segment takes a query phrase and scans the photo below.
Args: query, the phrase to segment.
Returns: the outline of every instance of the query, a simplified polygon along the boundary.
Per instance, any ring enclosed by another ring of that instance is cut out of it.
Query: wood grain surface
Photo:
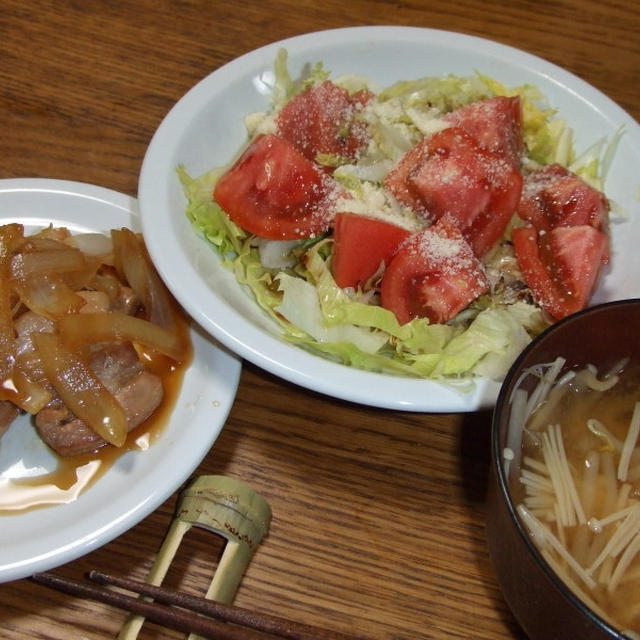
[[[484,526],[484,504],[489,465],[490,411],[459,415],[427,415],[372,409],[337,401],[291,385],[245,362],[234,408],[218,441],[194,474],[224,474],[245,480],[267,499],[274,513],[270,533],[256,552],[237,594],[237,604],[373,639],[502,639],[523,637],[500,594],[487,554]],[[89,182],[135,196],[139,171],[147,144],[168,109],[199,79],[237,56],[269,42],[310,31],[336,27],[391,24],[439,28],[485,37],[535,53],[572,71],[614,99],[635,118],[640,120],[640,5],[636,0],[562,1],[432,0],[428,1],[332,0],[191,1],[187,0],[65,1],[3,0],[0,4],[0,178],[43,177]],[[0,585],[0,636],[8,640],[112,638],[126,617],[112,608],[62,595],[25,580]],[[56,571],[78,579],[90,568],[143,579],[171,521],[176,496],[118,539]],[[166,584],[201,594],[211,578],[221,545],[214,535],[194,529],[174,562]],[[181,635],[147,623],[139,638],[173,638]]]

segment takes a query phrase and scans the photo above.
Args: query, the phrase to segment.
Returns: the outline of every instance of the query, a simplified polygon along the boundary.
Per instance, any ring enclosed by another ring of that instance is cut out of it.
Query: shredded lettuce
[[[277,257],[278,265],[260,261],[264,248],[257,239],[234,224],[212,198],[213,188],[224,169],[214,169],[195,179],[181,166],[176,169],[187,200],[186,214],[194,229],[219,252],[223,266],[232,270],[239,283],[250,289],[257,303],[279,324],[284,340],[342,363],[366,370],[463,382],[478,376],[500,379],[526,344],[549,324],[538,306],[521,301],[505,305],[485,295],[447,324],[433,324],[421,317],[401,326],[393,313],[376,304],[375,293],[338,288],[331,273],[332,238],[312,238],[276,247],[292,254]],[[348,195],[337,203],[337,209],[392,219],[414,231],[426,223],[391,197],[381,185],[390,167],[421,138],[447,126],[442,114],[493,95],[520,96],[522,106],[524,139],[528,161],[532,166],[558,162],[570,168],[599,189],[620,134],[607,144],[603,139],[576,157],[571,129],[546,106],[537,88],[527,85],[510,88],[478,72],[468,77],[442,76],[399,82],[381,90],[361,114],[372,137],[368,147],[356,163],[330,154],[316,159],[324,165],[336,168],[333,175]],[[299,91],[330,76],[320,62],[306,71],[305,76],[294,81],[288,72],[286,51],[279,51],[273,64],[272,111],[249,114],[245,120],[250,134],[269,131],[274,125],[274,115]],[[365,77],[344,75],[334,81],[351,93],[372,87]]]
[[[574,159],[568,167],[572,171],[578,175],[589,184],[598,190],[602,190],[615,149],[624,132],[624,128],[620,127],[612,138],[608,141],[604,138],[599,139]]]
[[[344,74],[333,79],[334,83],[344,89],[350,94],[353,94],[362,91],[366,91],[371,89],[371,83],[369,79],[363,76],[352,74]]]
[[[448,75],[440,77],[427,77],[414,80],[400,81],[381,91],[378,96],[380,102],[397,99],[405,106],[418,108],[435,107],[442,113],[448,112],[489,96],[486,86],[476,76],[463,77],[452,75]]]
[[[271,93],[271,102],[274,108],[276,109],[284,105],[293,95],[295,90],[295,86],[288,69],[287,60],[288,57],[286,49],[279,49],[276,55],[273,67],[274,75],[274,82]]]
[[[530,336],[516,316],[507,309],[488,309],[480,313],[465,333],[467,345],[457,345],[462,348],[467,356],[475,351],[478,357],[472,368],[474,374],[487,377],[491,379],[499,379],[509,367],[518,355],[531,340]]]
[[[281,272],[277,277],[280,289],[283,293],[282,301],[275,309],[281,314],[293,325],[302,329],[318,342],[345,342],[353,345],[365,353],[376,353],[387,341],[387,336],[382,333],[369,330],[347,322],[326,322],[316,288],[304,279]]]
[[[178,166],[177,171],[187,202],[185,213],[196,231],[216,248],[224,260],[230,254],[239,254],[243,243],[248,234],[231,220],[218,204],[214,202],[212,196],[215,184],[225,170],[218,168],[214,169],[197,178],[193,178],[189,176],[183,166]]]

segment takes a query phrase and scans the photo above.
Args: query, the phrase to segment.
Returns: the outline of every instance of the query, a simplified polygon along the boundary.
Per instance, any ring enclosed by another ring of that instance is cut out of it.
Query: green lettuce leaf
[[[434,370],[433,374],[446,376],[459,375],[472,371],[479,375],[486,375],[491,378],[498,378],[503,375],[518,354],[530,340],[529,335],[512,314],[503,309],[490,308],[480,312],[465,331],[451,340],[445,347],[441,358]]]
[[[178,166],[176,170],[187,201],[185,212],[194,229],[204,238],[216,247],[223,259],[227,258],[229,254],[238,254],[241,250],[244,241],[248,236],[247,232],[236,225],[213,199],[212,195],[216,182],[225,170],[217,168],[210,171],[197,178],[190,177],[183,166]]]
[[[413,80],[400,81],[384,89],[379,93],[378,97],[381,102],[393,99],[399,99],[404,107],[418,107],[426,105],[437,108],[441,113],[447,112],[489,96],[485,85],[474,76],[464,76],[446,75],[444,76],[431,76]]]

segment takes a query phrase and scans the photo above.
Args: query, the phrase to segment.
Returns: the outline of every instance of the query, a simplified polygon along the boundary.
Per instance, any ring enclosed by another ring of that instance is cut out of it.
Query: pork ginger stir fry
[[[22,224],[8,224],[0,228],[0,436],[22,411],[31,414],[41,438],[60,455],[67,456],[92,451],[107,444],[122,447],[129,431],[144,422],[160,404],[164,395],[162,379],[146,367],[151,353],[161,354],[179,363],[188,357],[190,346],[177,329],[172,300],[152,267],[141,238],[128,229],[111,230],[110,235],[94,234],[73,235],[65,228],[50,227],[26,236]]]

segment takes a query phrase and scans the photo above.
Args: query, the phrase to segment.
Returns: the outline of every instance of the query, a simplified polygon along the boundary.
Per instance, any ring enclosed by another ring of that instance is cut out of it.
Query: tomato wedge
[[[538,232],[533,226],[514,228],[512,236],[516,257],[524,279],[531,291],[535,301],[555,319],[560,319],[578,311],[585,307],[594,288],[603,258],[608,250],[608,239],[604,233],[589,225],[581,225],[569,227],[557,227],[549,231]]]
[[[383,261],[387,265],[400,243],[410,235],[409,231],[397,225],[382,220],[346,212],[341,212],[335,215],[333,234],[332,272],[337,285],[341,287],[356,287],[367,281],[378,269]]]
[[[448,218],[441,218],[438,222],[426,229],[411,236],[403,242],[384,273],[380,286],[381,305],[394,313],[401,325],[417,317],[425,317],[434,323],[446,322],[488,290],[488,281],[482,265],[457,227]]]
[[[219,180],[214,190],[213,198],[237,225],[255,235],[270,239],[289,240],[308,237],[325,232],[330,227],[333,212],[330,205],[330,196],[335,188],[335,183],[288,142],[272,134],[257,136],[235,163]]]
[[[496,154],[510,162],[516,168],[520,167],[523,148],[522,119],[520,101],[519,97],[497,96],[470,104],[445,115],[443,119],[453,125],[462,129],[474,138],[481,148]]]
[[[608,210],[608,204],[604,195],[589,185],[578,176],[559,164],[552,164],[533,171],[525,176],[521,198],[517,212],[522,219],[529,222],[539,230],[547,230],[559,226],[590,225],[597,229],[603,228]]]
[[[277,118],[277,130],[279,135],[287,140],[309,160],[315,161],[318,154],[330,154],[353,160],[361,148],[366,144],[368,137],[366,124],[357,118],[358,112],[368,100],[368,94],[361,92],[350,96],[348,92],[332,82],[328,80],[311,87],[292,98],[282,109]]]
[[[522,185],[522,178],[518,170],[498,155],[482,149],[468,133],[457,127],[450,127],[424,139],[410,150],[387,176],[385,185],[398,200],[426,218],[437,220],[445,215],[457,225],[477,255],[482,256],[499,240],[517,207]]]

